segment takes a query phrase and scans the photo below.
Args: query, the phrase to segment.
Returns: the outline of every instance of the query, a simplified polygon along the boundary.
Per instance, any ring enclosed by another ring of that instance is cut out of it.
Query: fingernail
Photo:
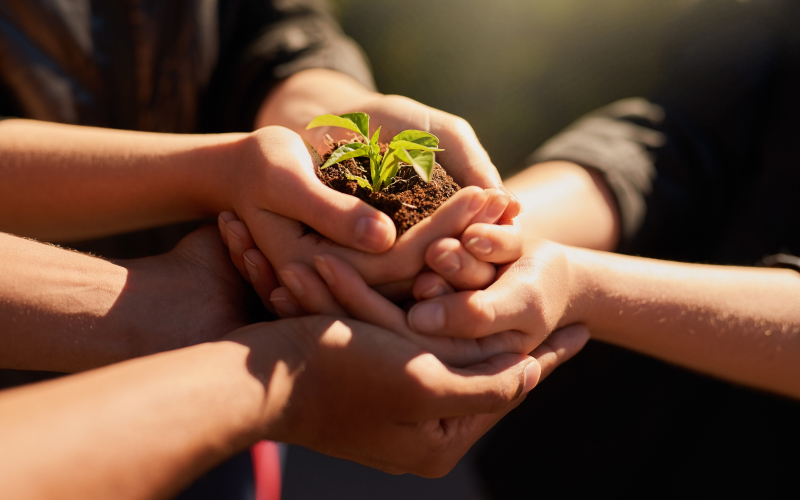
[[[327,284],[331,285],[335,285],[335,279],[328,262],[324,257],[320,256],[314,256],[314,260],[316,265],[317,270]]]
[[[272,303],[276,310],[279,316],[284,317],[293,317],[300,316],[302,313],[298,310],[294,304],[285,298],[281,297],[277,297],[273,298],[270,298],[270,302]]]
[[[427,302],[415,305],[409,312],[409,323],[412,329],[421,333],[435,332],[442,329],[445,325],[445,314],[444,307],[439,302]]]
[[[241,238],[228,228],[228,236],[229,248],[231,252],[238,253],[242,253],[242,242]]]
[[[485,191],[475,195],[470,203],[468,209],[470,213],[479,211],[478,210],[482,207],[486,200],[486,195]]]
[[[257,268],[254,263],[249,260],[244,254],[242,259],[244,259],[246,268],[252,284],[256,284],[258,277],[258,272]]]
[[[486,218],[493,222],[500,218],[508,204],[508,198],[500,197],[493,200],[486,212]]]
[[[385,220],[372,217],[363,217],[357,221],[355,228],[355,239],[357,244],[368,250],[379,252],[387,250],[391,243],[392,234],[395,230],[394,225],[389,223]]]
[[[293,295],[298,298],[304,295],[305,291],[299,279],[294,271],[285,270],[278,272],[284,285],[289,288]]]
[[[524,377],[525,377],[523,390],[523,394],[530,392],[537,384],[539,380],[541,373],[541,368],[538,361],[534,361],[527,365],[524,372]]]
[[[446,289],[442,285],[438,284],[425,291],[420,294],[421,298],[426,299],[431,299],[446,294]]]
[[[487,255],[491,253],[493,248],[492,242],[488,238],[482,237],[474,237],[468,241],[465,245],[466,249],[474,254]]]
[[[444,252],[433,261],[437,271],[449,274],[458,272],[461,268],[461,258],[454,252],[449,250]]]

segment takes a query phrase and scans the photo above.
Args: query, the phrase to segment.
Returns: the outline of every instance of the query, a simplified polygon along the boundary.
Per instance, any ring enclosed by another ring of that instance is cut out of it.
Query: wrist
[[[328,69],[310,69],[296,73],[276,86],[261,106],[256,118],[255,129],[271,125],[283,126],[300,134],[305,139],[313,144],[321,133],[320,129],[307,131],[306,126],[317,116],[324,114],[340,114],[356,111],[361,111],[360,107],[365,103],[381,95],[365,87],[348,75]]]
[[[595,297],[596,288],[593,284],[593,268],[590,252],[579,248],[560,245],[565,255],[568,265],[567,281],[568,293],[568,304],[557,327],[578,323],[584,324],[588,327],[591,320],[590,309]]]

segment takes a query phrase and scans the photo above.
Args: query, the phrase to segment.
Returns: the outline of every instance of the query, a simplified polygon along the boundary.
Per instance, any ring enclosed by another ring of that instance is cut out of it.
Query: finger
[[[430,406],[428,417],[435,418],[504,412],[522,396],[534,387],[540,378],[541,366],[529,356],[518,354],[501,354],[491,358],[484,362],[463,368],[453,368],[432,361],[432,356],[421,355],[411,360],[407,365],[407,371],[418,380],[423,382],[428,399],[423,401],[423,406]]]
[[[521,229],[517,224],[506,222],[500,225],[492,224],[474,224],[468,227],[462,235],[461,242],[468,252],[479,260],[496,264],[503,264],[513,262],[522,257],[524,250],[524,240]]]
[[[335,298],[353,318],[385,328],[407,339],[452,366],[465,366],[474,364],[501,353],[517,352],[526,354],[539,342],[533,343],[528,336],[518,331],[508,331],[477,340],[421,335],[411,330],[406,321],[406,313],[401,309],[370,288],[352,267],[344,261],[327,254],[315,257],[317,270],[328,286]]]
[[[447,294],[454,293],[455,289],[443,278],[438,274],[431,272],[423,272],[415,279],[412,290],[415,300],[422,301],[435,298]]]
[[[405,313],[395,305],[370,288],[355,270],[342,260],[334,256],[327,254],[314,257],[315,265],[319,275],[323,278],[334,298],[353,318],[382,327],[399,334],[413,334],[406,323]]]
[[[578,324],[574,324],[555,331],[536,349],[531,354],[532,357],[536,358],[542,369],[541,378],[542,379],[549,375],[558,366],[571,358],[581,350],[589,340],[590,336],[588,329],[584,325]]]
[[[244,279],[251,283],[251,278],[245,264],[243,253],[250,249],[254,249],[256,246],[246,225],[242,222],[238,220],[231,220],[226,223],[228,247],[231,259],[233,263]]]
[[[218,217],[218,226],[220,231],[220,235],[222,240],[226,247],[228,246],[227,235],[227,222],[233,220],[237,220],[236,215],[232,212],[228,212],[226,211],[221,213]]]
[[[288,288],[280,287],[274,290],[270,296],[269,299],[279,317],[286,319],[301,317],[307,314]]]
[[[427,250],[425,256],[425,262],[432,270],[440,275],[456,289],[461,290],[471,290],[482,289],[494,281],[497,272],[493,265],[477,259],[457,240],[452,238],[444,238],[434,242]]]
[[[480,223],[493,224],[499,221],[512,199],[504,192],[498,189],[490,189],[491,196],[489,201],[483,206],[481,210],[472,220],[469,224],[476,224]]]
[[[442,296],[415,304],[408,313],[408,323],[413,330],[422,334],[466,338],[479,338],[507,330],[535,328],[536,320],[529,317],[537,313],[536,304],[527,304],[525,293],[518,290],[513,286],[501,286],[502,278],[486,290],[461,292]],[[543,337],[545,332],[539,334]]]
[[[372,255],[359,257],[354,255],[343,255],[337,251],[337,255],[344,258],[356,267],[361,275],[367,277],[370,285],[407,279],[417,275],[424,265],[424,255],[431,243],[443,237],[454,237],[461,234],[468,226],[471,220],[500,193],[495,190],[484,190],[474,187],[461,189],[449,200],[438,208],[434,214],[418,223],[404,234],[389,251],[379,256]]]
[[[303,222],[330,239],[344,246],[367,252],[378,253],[388,250],[395,242],[396,232],[394,224],[388,216],[353,196],[336,191],[324,185],[315,174],[315,167],[309,153],[299,136],[293,133],[281,134],[276,133],[269,136],[274,143],[261,146],[271,148],[270,160],[272,168],[268,208],[274,212]]]
[[[251,284],[265,306],[272,310],[274,306],[271,300],[271,296],[274,290],[280,286],[272,266],[260,250],[256,248],[250,248],[242,254],[244,265]]]
[[[303,264],[289,264],[279,271],[280,280],[291,292],[306,313],[350,317],[347,312],[336,300],[325,283],[314,270]]]

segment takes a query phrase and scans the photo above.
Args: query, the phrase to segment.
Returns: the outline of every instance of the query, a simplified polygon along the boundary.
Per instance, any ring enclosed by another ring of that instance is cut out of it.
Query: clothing
[[[668,260],[751,266],[776,253],[800,255],[800,39],[800,8],[795,1],[775,1],[740,4],[741,15],[682,38],[669,50],[662,90],[649,99],[625,99],[589,114],[534,152],[531,163],[565,159],[602,172],[616,197],[622,221],[620,252]],[[800,403],[709,378],[609,345],[591,341],[586,349],[531,393],[522,407],[504,420],[488,441],[480,462],[494,498],[579,497],[609,492],[616,497],[740,497],[752,492],[767,498],[778,492],[796,491],[799,440]]]
[[[185,133],[252,130],[255,114],[263,98],[277,81],[305,68],[328,68],[349,74],[367,86],[373,85],[369,66],[358,46],[340,31],[325,0],[181,0],[166,2],[158,0],[121,1],[61,0],[1,0],[0,5],[0,114],[66,123],[145,131]]]
[[[341,32],[326,0],[0,0],[0,116],[12,116],[64,123],[155,132],[188,133],[251,131],[261,103],[276,83],[306,68],[326,68],[346,73],[369,88],[374,86],[369,66],[359,47]],[[205,475],[179,497],[183,500],[203,498],[249,499],[278,497],[280,489],[254,485],[251,454],[244,451]],[[112,258],[135,258],[167,252],[199,223],[187,223],[70,245],[75,248]],[[261,478],[278,478],[275,444],[262,443],[252,450]],[[54,376],[46,373],[0,370],[0,387],[9,387]]]

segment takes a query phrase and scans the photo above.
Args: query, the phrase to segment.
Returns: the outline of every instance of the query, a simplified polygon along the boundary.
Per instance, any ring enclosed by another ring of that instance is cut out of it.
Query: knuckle
[[[467,302],[466,329],[474,335],[478,335],[489,330],[491,326],[496,320],[497,314],[495,307],[488,299],[485,293],[477,291],[470,296]]]

